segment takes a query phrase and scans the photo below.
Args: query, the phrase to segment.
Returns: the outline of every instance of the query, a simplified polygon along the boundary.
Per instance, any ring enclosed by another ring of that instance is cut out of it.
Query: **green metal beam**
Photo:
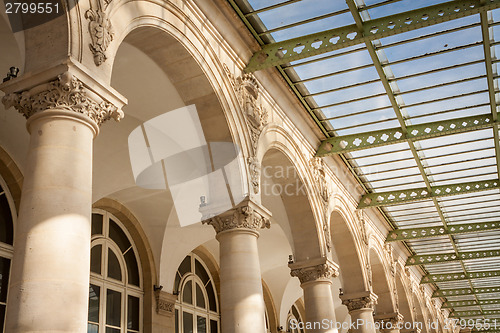
[[[452,184],[452,185],[433,186],[430,191],[426,188],[419,188],[404,190],[384,192],[376,192],[363,195],[357,208],[361,208],[393,205],[397,204],[441,197],[494,189],[500,188],[500,181],[497,179],[492,180],[473,182]]]
[[[500,310],[485,310],[481,311],[477,310],[473,310],[469,311],[456,311],[451,313],[449,317],[456,318],[472,317],[477,316],[489,315],[493,315],[500,314]]]
[[[490,299],[486,300],[475,300],[455,301],[448,301],[442,304],[441,308],[449,308],[464,307],[481,305],[485,305],[500,304],[500,299]]]
[[[343,136],[332,137],[322,141],[317,151],[316,156],[325,156],[344,153],[381,146],[403,142],[410,140],[416,141],[426,139],[480,129],[489,127],[493,127],[495,123],[490,115],[486,114],[484,115],[460,118],[416,125],[410,125],[406,126],[406,132],[401,128],[394,128],[362,133]]]
[[[457,0],[449,2],[368,21],[363,23],[361,33],[356,25],[351,25],[266,45],[259,51],[254,54],[244,72],[251,72],[283,64],[354,45],[367,42],[400,33],[483,12],[500,7],[500,0],[491,0],[483,4],[476,0]]]
[[[449,225],[446,227],[442,226],[428,227],[405,229],[399,229],[390,231],[385,242],[402,241],[414,239],[430,238],[438,236],[448,235],[463,234],[472,232],[476,232],[492,230],[500,230],[500,222],[485,222],[483,223],[477,223],[454,225]]]
[[[407,259],[406,266],[423,265],[440,263],[445,262],[449,262],[463,260],[470,260],[486,258],[495,257],[500,257],[500,250],[489,250],[487,251],[479,251],[465,252],[436,254],[422,255],[416,255],[412,256]]]
[[[432,297],[436,298],[437,297],[450,297],[467,295],[471,295],[487,293],[496,293],[500,292],[500,287],[491,287],[487,288],[476,288],[472,289],[472,288],[449,289],[439,289],[434,292],[432,296]]]
[[[479,272],[460,273],[438,274],[429,274],[424,276],[421,280],[420,284],[435,283],[442,282],[457,281],[462,280],[477,279],[493,277],[497,277],[500,276],[500,271],[477,271]]]

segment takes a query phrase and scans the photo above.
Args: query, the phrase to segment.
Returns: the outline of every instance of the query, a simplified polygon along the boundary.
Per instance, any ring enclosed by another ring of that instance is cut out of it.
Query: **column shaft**
[[[308,331],[311,333],[332,333],[336,332],[335,327],[336,319],[331,287],[331,281],[323,281],[314,281],[303,284],[302,286],[304,293],[304,299],[306,316],[305,321],[312,324],[313,329]]]

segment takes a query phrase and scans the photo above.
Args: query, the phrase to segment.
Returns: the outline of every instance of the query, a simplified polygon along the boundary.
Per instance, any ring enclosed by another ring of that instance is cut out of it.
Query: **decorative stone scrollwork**
[[[323,208],[323,232],[327,249],[330,253],[332,247],[330,229],[328,223],[328,208],[331,192],[328,186],[325,175],[325,169],[326,167],[324,161],[319,157],[313,157],[309,162],[312,172],[314,183],[322,202]]]
[[[324,263],[307,267],[292,268],[293,266],[291,264],[291,277],[298,277],[301,283],[302,284],[313,281],[324,279],[329,279],[333,277],[338,277],[339,273],[338,265],[337,265],[330,261],[327,261]]]
[[[250,178],[251,184],[254,192],[256,195],[259,191],[260,174],[261,166],[257,158],[253,157],[248,157],[247,160],[249,166]]]
[[[249,205],[242,205],[244,206],[237,207],[220,215],[203,220],[202,223],[210,225],[214,228],[217,234],[224,231],[235,229],[250,229],[255,231],[266,228],[270,228],[270,224],[269,215],[263,212],[263,210],[255,208]]]
[[[169,316],[173,316],[174,315],[175,307],[175,302],[177,298],[178,297],[174,295],[160,290],[155,291],[156,308],[156,312],[161,315]]]
[[[370,263],[366,263],[365,268],[366,266],[366,270],[369,286],[372,287],[373,287],[373,276],[371,267]]]
[[[369,237],[366,228],[366,223],[363,211],[362,210],[358,210],[357,213],[359,224],[361,230],[361,234],[363,242],[368,246],[369,242]]]
[[[370,292],[366,292],[364,295],[360,295],[356,297],[350,297],[349,295],[345,295],[341,296],[342,304],[347,306],[349,312],[362,309],[373,309],[377,303],[378,297],[374,294]]]
[[[104,101],[98,102],[89,97],[88,91],[84,86],[82,82],[68,72],[58,76],[57,80],[48,83],[20,93],[12,93],[3,97],[2,101],[6,108],[13,106],[27,119],[37,113],[45,110],[57,108],[84,114],[94,121],[99,125],[110,119],[114,119],[119,122],[124,115],[122,111],[110,103]]]
[[[87,10],[84,17],[89,20],[89,24],[88,28],[92,42],[88,45],[94,56],[94,62],[96,66],[99,66],[106,61],[107,57],[105,53],[110,43],[113,41],[114,35],[111,23],[105,12],[101,9],[102,5],[99,3],[97,10],[91,9]]]

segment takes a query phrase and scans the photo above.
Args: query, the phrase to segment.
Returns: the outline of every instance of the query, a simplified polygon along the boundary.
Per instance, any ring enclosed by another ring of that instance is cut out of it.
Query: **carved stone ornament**
[[[397,312],[395,313],[386,314],[378,315],[374,316],[374,320],[377,322],[381,323],[385,323],[389,324],[390,323],[391,324],[387,326],[394,327],[400,327],[403,323],[404,319],[403,315]]]
[[[370,263],[366,263],[366,271],[368,279],[368,282],[370,287],[373,287],[373,276],[371,267]]]
[[[359,223],[361,231],[361,235],[364,243],[367,245],[369,244],[369,239],[368,234],[366,228],[366,223],[363,211],[362,210],[358,210],[357,213]]]
[[[323,231],[325,239],[327,250],[330,252],[332,248],[331,239],[330,229],[328,223],[328,207],[331,194],[325,175],[325,169],[326,167],[322,158],[318,157],[313,157],[309,162],[311,169],[315,186],[322,201],[324,218],[323,221]]]
[[[291,276],[299,278],[301,284],[309,282],[314,281],[325,279],[329,279],[333,277],[338,277],[339,273],[338,266],[329,261],[325,263],[316,265],[308,267],[303,267],[291,269]]]
[[[201,223],[210,225],[214,228],[217,234],[224,231],[235,229],[250,229],[255,231],[266,228],[270,228],[270,222],[269,217],[261,213],[260,210],[254,208],[248,205],[243,205],[245,206],[238,207],[217,216],[206,219]]]
[[[260,174],[261,166],[257,158],[255,157],[248,157],[247,160],[249,166],[250,178],[251,184],[254,192],[256,195],[259,191]]]
[[[175,311],[175,303],[177,298],[178,297],[174,295],[160,290],[155,291],[156,308],[156,312],[161,315],[169,316],[173,316]]]
[[[365,296],[355,297],[351,298],[346,295],[341,297],[343,305],[347,306],[349,312],[362,309],[374,309],[374,308],[377,303],[377,298],[378,298],[375,294],[371,293],[366,293],[366,295]]]
[[[109,45],[113,41],[114,35],[110,21],[107,17],[106,13],[100,8],[96,9],[98,10],[90,9],[85,13],[85,18],[89,20],[89,24],[88,29],[90,34],[91,40],[89,46],[94,56],[94,62],[96,66],[99,66],[106,61],[107,57],[105,53]]]
[[[37,113],[45,110],[57,108],[84,114],[94,121],[99,125],[110,119],[114,119],[119,122],[124,116],[122,111],[110,103],[103,101],[97,102],[89,97],[87,91],[82,82],[67,72],[58,76],[57,80],[47,83],[40,92],[39,87],[19,93],[12,93],[3,97],[2,101],[6,108],[13,106],[15,108],[28,119],[28,118]]]

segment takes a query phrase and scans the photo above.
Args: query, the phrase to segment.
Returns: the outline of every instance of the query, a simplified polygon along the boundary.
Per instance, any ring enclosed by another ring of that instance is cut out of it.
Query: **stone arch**
[[[317,221],[321,221],[317,200],[311,186],[312,182],[308,174],[306,164],[299,149],[284,129],[276,125],[268,125],[262,134],[257,151],[257,159],[261,164],[261,187],[260,191],[262,203],[266,206],[272,205],[270,199],[280,197],[283,204],[283,214],[274,211],[269,207],[273,214],[273,220],[282,227],[290,242],[296,263],[322,257],[326,254],[322,229]],[[284,226],[281,220],[286,218],[289,224]]]
[[[144,296],[143,300],[144,304],[143,308],[144,314],[144,318],[151,318],[155,300],[153,297],[154,286],[158,285],[158,280],[157,271],[150,245],[147,237],[143,230],[139,221],[130,210],[119,202],[109,198],[103,198],[93,204],[93,208],[101,209],[110,213],[120,220],[127,230],[132,238],[137,248],[143,272],[143,276]],[[144,321],[144,332],[152,332],[152,323],[149,321]]]
[[[16,211],[18,211],[21,197],[22,186],[23,180],[23,176],[18,166],[8,153],[0,146],[0,175],[5,182],[10,194],[12,197]]]
[[[413,314],[411,307],[411,288],[406,282],[407,280],[404,275],[404,268],[399,262],[396,266],[396,274],[395,281],[397,293],[399,313],[403,315],[403,319],[405,323],[410,323],[414,321]]]
[[[419,324],[417,325],[422,325],[421,330],[422,333],[430,333],[430,332],[427,325],[427,317],[425,301],[422,300],[421,293],[417,286],[414,286],[412,295],[412,299],[413,307],[415,315],[415,322]]]
[[[389,276],[390,273],[385,260],[383,251],[378,244],[372,237],[370,240],[368,251],[368,259],[367,268],[369,276],[369,282],[373,291],[378,297],[375,309],[375,314],[379,315],[395,313],[397,310],[394,303],[393,290]]]
[[[367,244],[364,240],[364,236],[359,234],[356,224],[357,219],[352,215],[346,202],[341,197],[335,196],[335,205],[330,214],[330,230],[334,252],[338,261],[343,290],[344,294],[352,294],[362,292],[369,291],[370,289],[367,273],[365,268],[367,260],[365,257]]]

